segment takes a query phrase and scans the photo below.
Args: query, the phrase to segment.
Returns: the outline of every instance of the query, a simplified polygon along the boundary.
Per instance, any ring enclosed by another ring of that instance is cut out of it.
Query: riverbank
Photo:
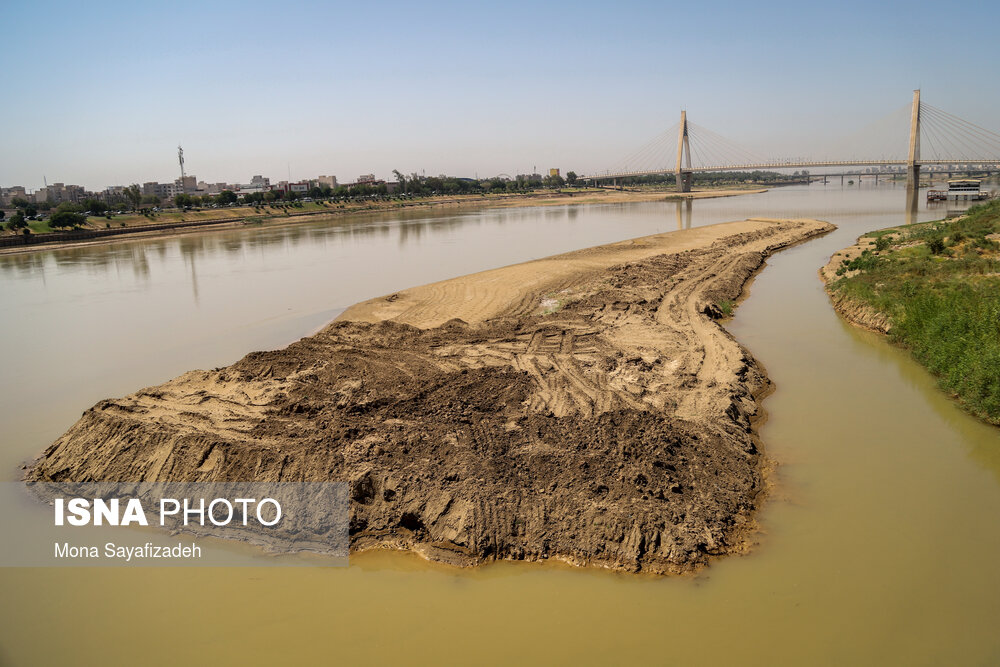
[[[213,209],[159,213],[155,219],[136,215],[114,220],[114,226],[105,227],[104,218],[91,218],[88,227],[78,230],[35,235],[31,243],[0,247],[0,254],[16,254],[56,248],[112,243],[135,239],[142,240],[172,237],[181,234],[230,229],[251,225],[283,225],[361,215],[439,209],[500,208],[581,204],[608,204],[724,197],[765,192],[767,189],[733,189],[703,190],[686,193],[669,193],[654,191],[581,189],[556,192],[543,191],[521,194],[446,196],[419,199],[337,204],[315,202],[303,204],[302,208],[271,206]],[[14,234],[5,234],[0,239],[14,240]]]
[[[953,220],[885,229],[863,235],[854,245],[835,254],[820,272],[836,310],[852,323],[883,334],[909,350],[915,358],[938,378],[940,387],[973,414],[990,423],[1000,425],[1000,338],[997,327],[1000,305],[1000,200],[971,209],[965,216]]]
[[[712,557],[745,550],[764,491],[764,459],[753,426],[768,379],[750,355],[717,321],[741,296],[745,286],[772,252],[833,229],[828,223],[805,220],[747,220],[651,236],[577,251],[407,290],[356,305],[317,334],[277,351],[252,353],[229,368],[193,372],[121,399],[101,401],[41,455],[27,475],[33,479],[139,479],[152,481],[345,480],[352,486],[352,549],[409,549],[433,560],[467,566],[498,559],[527,560],[561,559],[575,564],[658,573],[692,571]]]

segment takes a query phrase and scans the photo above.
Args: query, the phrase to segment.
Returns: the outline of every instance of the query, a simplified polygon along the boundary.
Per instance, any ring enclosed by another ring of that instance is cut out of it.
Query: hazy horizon
[[[247,183],[253,174],[294,181],[327,173],[346,183],[367,172],[388,179],[393,171],[484,177],[558,168],[586,173],[605,169],[675,123],[682,107],[692,121],[751,148],[774,155],[796,156],[832,137],[850,134],[909,103],[912,89],[920,87],[927,102],[992,130],[1000,130],[1000,91],[987,85],[989,70],[975,61],[996,56],[977,32],[1000,17],[1000,9],[988,3],[964,3],[961,13],[923,2],[752,5],[724,2],[709,7],[639,2],[553,6],[514,2],[494,7],[453,3],[424,6],[387,2],[374,11],[360,5],[219,3],[210,7],[181,2],[160,8],[127,4],[16,3],[7,7],[1,54],[8,73],[8,95],[0,113],[4,135],[0,185],[41,188],[44,179],[101,189],[108,185],[174,180],[179,174],[175,149],[184,144],[187,173],[209,182]]]

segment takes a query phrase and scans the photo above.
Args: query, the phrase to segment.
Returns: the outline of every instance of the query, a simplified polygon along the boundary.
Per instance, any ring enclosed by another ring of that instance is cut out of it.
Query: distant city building
[[[270,183],[270,179],[259,175],[254,175],[251,179],[249,184],[235,184],[225,188],[231,190],[239,196],[243,196],[251,194],[263,193],[273,189]]]
[[[22,186],[14,186],[6,188],[0,188],[0,203],[6,206],[11,206],[11,203],[14,198],[28,199],[26,189]]]
[[[63,183],[54,183],[38,190],[34,193],[33,198],[36,203],[47,202],[57,203],[70,202],[76,203],[83,200],[88,193],[82,186],[76,185],[66,185]]]
[[[163,200],[169,199],[180,193],[177,183],[144,182],[141,189],[143,196],[155,196]]]
[[[224,182],[214,183],[207,183],[202,181],[197,184],[197,192],[200,194],[216,195],[220,193],[224,190],[233,190],[234,187]]]
[[[389,185],[383,180],[374,178],[371,174],[360,176],[356,182],[350,183],[339,184],[340,187],[349,188],[360,186],[377,187],[385,185],[388,192]]]
[[[270,189],[282,192],[292,192],[300,194],[308,192],[311,187],[310,183],[307,181],[302,181],[294,183],[290,183],[287,181],[281,181]]]
[[[197,180],[196,176],[188,176],[186,175],[181,178],[175,180],[175,184],[177,189],[177,194],[183,193],[188,194],[192,194],[197,192]]]
[[[104,200],[107,204],[111,204],[122,201],[126,198],[124,194],[126,186],[120,185],[115,186],[110,186],[106,187],[102,194]]]
[[[162,183],[155,181],[144,182],[139,189],[143,196],[154,196],[166,202],[181,194],[202,195],[217,195],[223,191],[230,190],[240,196],[271,191],[307,195],[312,188],[326,186],[332,189],[342,186],[335,175],[321,175],[314,179],[295,182],[281,181],[272,186],[270,179],[261,175],[253,175],[248,184],[211,183],[198,180],[196,176],[185,174],[172,182]],[[52,183],[30,194],[24,186],[0,187],[0,205],[10,207],[12,199],[21,198],[38,203],[49,201],[55,204],[66,202],[78,203],[89,197],[98,197],[112,205],[125,199],[125,191],[129,186],[122,185],[108,186],[96,193],[85,190],[82,186]],[[344,186],[363,185],[375,187],[385,185],[389,192],[396,190],[399,184],[378,180],[373,173],[360,175],[356,182]]]

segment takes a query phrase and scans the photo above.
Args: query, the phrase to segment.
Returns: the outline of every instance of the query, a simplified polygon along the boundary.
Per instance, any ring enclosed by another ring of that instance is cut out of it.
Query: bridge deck
[[[908,160],[854,160],[849,161],[771,162],[734,165],[726,165],[686,168],[681,171],[685,173],[712,172],[725,171],[744,171],[786,169],[800,169],[805,167],[874,166],[904,166],[908,165]],[[659,170],[637,171],[598,174],[594,174],[580,177],[581,180],[600,180],[612,178],[620,178],[675,174],[678,172],[674,168]],[[956,165],[973,166],[1000,165],[1000,159],[983,159],[979,160],[959,159],[951,160],[922,160],[915,163],[919,165]]]

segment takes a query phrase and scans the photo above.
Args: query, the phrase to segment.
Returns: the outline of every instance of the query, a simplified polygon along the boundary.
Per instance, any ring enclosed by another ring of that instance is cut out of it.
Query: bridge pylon
[[[911,115],[911,121],[908,156],[907,163],[907,188],[915,189],[919,187],[920,155],[920,89],[914,90]]]
[[[677,156],[676,168],[675,172],[677,192],[691,192],[691,187],[693,174],[690,170],[692,166],[689,141],[689,135],[686,114],[686,110],[682,110],[679,128]],[[683,170],[685,165],[688,171]]]

